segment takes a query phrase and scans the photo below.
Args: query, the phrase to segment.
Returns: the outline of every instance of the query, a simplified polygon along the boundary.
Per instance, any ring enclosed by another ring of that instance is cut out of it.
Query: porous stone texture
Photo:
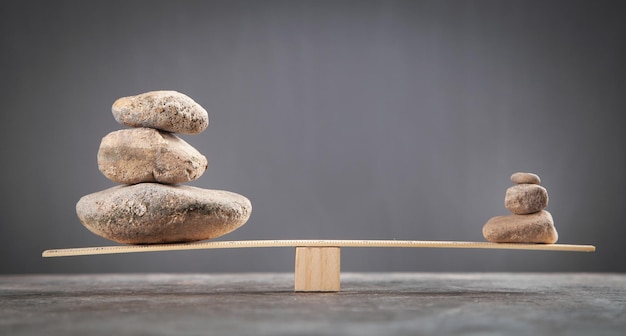
[[[125,184],[132,184],[144,182],[157,182],[171,184],[187,182],[199,178],[207,168],[207,159],[193,147],[180,138],[170,133],[149,128],[134,128],[111,132],[102,139],[97,157],[99,169],[106,177],[115,182]]]
[[[554,226],[554,222],[552,216],[548,211],[543,210],[534,214],[522,215],[517,215],[497,216],[489,219],[482,229],[483,235],[488,241],[496,243],[547,243],[549,244],[556,243],[558,239],[558,234]]]
[[[188,134],[196,134],[200,133],[206,129],[209,121],[207,111],[201,106],[189,97],[181,93],[174,91],[153,91],[137,95],[120,98],[113,103],[112,112],[115,120],[124,125],[132,127],[147,127],[159,129],[175,133]]]
[[[251,213],[251,203],[246,197],[232,192],[197,188],[190,186],[176,186],[153,183],[142,183],[134,185],[118,186],[84,196],[76,203],[76,212],[82,224],[93,233],[116,242],[128,244],[147,244],[189,242],[215,238],[231,232],[246,223]]]
[[[535,213],[546,208],[549,200],[547,190],[542,186],[535,184],[518,184],[507,189],[505,197],[505,207],[514,214],[518,214],[518,215]]]
[[[541,181],[539,176],[535,174],[531,173],[517,172],[510,177],[511,181],[516,184],[541,184]]]

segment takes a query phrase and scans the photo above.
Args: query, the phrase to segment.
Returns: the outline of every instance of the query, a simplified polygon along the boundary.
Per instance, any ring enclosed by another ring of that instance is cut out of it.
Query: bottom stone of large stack
[[[246,197],[229,191],[202,189],[197,187],[177,185],[166,185],[155,183],[141,183],[133,185],[118,186],[84,196],[77,202],[76,211],[82,224],[93,233],[116,242],[128,244],[148,244],[189,242],[215,238],[231,232],[245,224],[251,213],[251,203]]]

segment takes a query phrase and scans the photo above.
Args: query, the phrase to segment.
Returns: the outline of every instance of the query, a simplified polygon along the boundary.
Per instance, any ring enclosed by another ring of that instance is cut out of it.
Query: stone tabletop
[[[626,274],[524,273],[342,273],[342,291],[338,293],[293,293],[293,274],[244,274],[104,274],[82,275],[0,275],[0,335],[334,335],[482,335],[486,334],[519,335],[626,335]]]

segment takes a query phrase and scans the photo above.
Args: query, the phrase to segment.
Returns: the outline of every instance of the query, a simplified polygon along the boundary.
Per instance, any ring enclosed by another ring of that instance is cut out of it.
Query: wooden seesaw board
[[[340,248],[345,247],[384,247],[407,248],[453,248],[476,249],[496,249],[558,251],[595,252],[595,246],[591,245],[501,243],[481,242],[445,241],[387,240],[248,240],[246,241],[223,241],[144,245],[125,245],[45,250],[42,254],[43,257],[59,257],[129,253],[167,251],[240,248],[283,247],[296,247],[295,266],[295,291],[302,292],[336,292],[340,290]]]

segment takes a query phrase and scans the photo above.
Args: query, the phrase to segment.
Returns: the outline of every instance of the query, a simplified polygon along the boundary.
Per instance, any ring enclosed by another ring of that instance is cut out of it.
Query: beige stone
[[[199,134],[207,128],[209,121],[207,111],[201,106],[189,97],[181,93],[174,91],[152,91],[138,95],[120,98],[113,103],[112,112],[115,120],[124,125],[135,127],[146,127],[159,129],[174,133],[189,134]]]
[[[517,172],[513,174],[512,174],[510,178],[513,183],[518,184],[541,184],[541,181],[539,176],[537,175],[532,173]]]
[[[556,243],[558,239],[558,234],[554,226],[554,222],[552,216],[548,211],[543,210],[537,213],[526,215],[515,215],[499,216],[491,218],[483,227],[482,231],[485,238],[489,241],[496,243]]]
[[[242,226],[248,219],[252,210],[250,202],[246,197],[229,191],[212,190],[180,185],[176,186],[153,183],[142,183],[134,185],[118,186],[84,196],[76,204],[77,215],[83,225],[97,235],[120,243],[131,244],[144,244],[190,242],[220,237]]]
[[[130,184],[145,182],[157,182],[171,184],[187,182],[199,178],[207,168],[207,159],[193,147],[180,138],[170,133],[149,128],[134,128],[111,132],[102,139],[97,157],[99,169],[106,177],[117,183]]]
[[[542,210],[547,207],[549,199],[547,191],[544,187],[536,184],[518,184],[507,189],[505,196],[505,207],[513,213],[518,215],[534,213]]]

